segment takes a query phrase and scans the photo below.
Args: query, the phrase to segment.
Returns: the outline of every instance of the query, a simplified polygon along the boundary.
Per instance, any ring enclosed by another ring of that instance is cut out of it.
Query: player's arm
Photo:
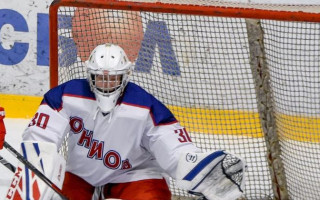
[[[241,195],[243,187],[246,167],[244,160],[236,156],[223,151],[219,151],[204,153],[192,143],[191,139],[186,129],[180,125],[173,115],[163,104],[158,101],[153,101],[153,105],[150,110],[151,114],[148,123],[146,123],[146,133],[142,143],[155,157],[160,166],[173,178],[177,180],[177,185],[182,188],[196,194],[204,195],[208,200],[235,199]]]
[[[151,152],[156,159],[161,168],[172,177],[174,178],[176,177],[176,173],[178,162],[182,153],[187,152],[201,152],[201,149],[197,148],[192,142],[185,128],[176,123],[168,125],[153,126],[153,122],[149,122],[149,127],[151,127],[146,135],[143,139],[143,143],[146,148]]]
[[[242,195],[246,166],[244,160],[232,154],[222,151],[218,151],[203,153],[192,143],[188,133],[185,128],[181,127],[178,122],[174,124],[154,127],[149,131],[149,148],[156,158],[160,166],[172,177],[177,180],[177,186],[192,193],[205,196],[208,200],[224,200],[235,199]]]
[[[22,136],[23,141],[39,141],[50,142],[55,144],[59,147],[70,128],[69,125],[69,120],[68,116],[63,109],[59,111],[53,109],[47,105],[45,104],[40,106],[25,130]]]

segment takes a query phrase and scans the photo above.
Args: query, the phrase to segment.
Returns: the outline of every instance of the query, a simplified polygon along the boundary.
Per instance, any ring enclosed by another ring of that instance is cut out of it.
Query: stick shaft
[[[16,167],[10,163],[10,162],[5,159],[0,155],[0,163],[2,164],[12,172],[14,173],[16,169]]]

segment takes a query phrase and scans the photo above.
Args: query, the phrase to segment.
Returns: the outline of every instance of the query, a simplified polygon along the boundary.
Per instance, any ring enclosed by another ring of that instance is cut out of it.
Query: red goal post
[[[320,182],[320,160],[318,155],[320,151],[320,69],[320,5],[289,5],[230,3],[212,0],[158,0],[125,0],[54,0],[50,7],[50,88],[74,78],[86,78],[83,62],[98,41],[118,43],[125,48],[135,65],[133,81],[141,85],[168,106],[178,119],[187,129],[196,145],[206,150],[225,149],[240,155],[247,161],[249,173],[243,199],[317,199],[320,194],[319,186]],[[170,188],[175,196],[182,199],[193,198],[187,193],[176,188],[174,180],[170,180]]]
[[[50,44],[58,44],[58,36],[57,31],[58,23],[57,16],[59,7],[64,6],[82,7],[111,9],[155,12],[170,13],[194,15],[198,15],[222,17],[233,17],[257,19],[283,20],[288,21],[295,21],[318,22],[320,21],[320,14],[316,12],[308,12],[308,10],[312,10],[320,7],[320,6],[302,6],[298,7],[298,10],[292,9],[292,5],[284,6],[286,5],[270,7],[270,10],[263,10],[264,6],[258,4],[254,7],[249,4],[231,4],[212,1],[214,5],[197,5],[197,1],[190,1],[191,4],[185,4],[181,1],[176,1],[181,4],[163,3],[159,1],[152,3],[140,1],[97,0],[93,1],[83,0],[54,0],[50,7]],[[55,87],[58,83],[58,45],[50,45],[50,87]],[[239,7],[230,7],[233,5]]]

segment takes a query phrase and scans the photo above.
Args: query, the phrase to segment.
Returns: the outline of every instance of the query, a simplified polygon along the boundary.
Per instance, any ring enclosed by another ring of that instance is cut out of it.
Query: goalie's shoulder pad
[[[61,188],[63,183],[66,164],[65,159],[57,152],[57,148],[55,144],[47,142],[39,142],[27,141],[21,143],[21,152],[23,156],[49,179],[59,187]],[[5,199],[34,199],[37,197],[36,199],[51,199],[54,191],[50,188],[22,163],[20,162],[17,167],[16,171]]]

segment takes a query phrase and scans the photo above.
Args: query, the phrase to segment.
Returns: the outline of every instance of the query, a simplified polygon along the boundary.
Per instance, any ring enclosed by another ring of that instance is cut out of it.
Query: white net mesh
[[[153,12],[147,10],[139,12],[132,11],[69,7],[63,6],[58,9],[59,83],[72,79],[86,77],[83,61],[87,58],[92,49],[98,44],[106,42],[116,43],[123,47],[135,65],[133,80],[146,89],[169,107],[181,123],[191,134],[192,140],[200,147],[206,150],[225,149],[241,156],[248,162],[248,177],[244,192],[244,199],[274,199],[280,195],[276,193],[278,185],[284,186],[286,195],[281,199],[318,199],[320,181],[320,138],[318,133],[320,128],[320,23],[271,20],[260,20],[257,24],[262,27],[261,39],[263,52],[249,42],[248,36],[255,35],[248,28],[246,19],[237,16],[223,17]],[[303,5],[297,6],[291,5],[245,4],[232,2],[225,4],[220,1],[170,1],[161,2],[212,6],[210,5],[254,8],[259,9],[294,11],[313,12],[320,12],[319,6]],[[180,196],[190,196],[185,192],[176,188],[173,180],[170,181],[173,194]],[[256,53],[266,66],[253,66],[251,57]],[[275,133],[281,142],[273,141],[265,133]],[[277,171],[276,163],[283,163],[284,171]],[[274,142],[279,143],[280,149],[269,148]],[[265,107],[264,102],[273,108]],[[138,1],[142,2],[158,2],[160,1]],[[320,16],[314,19],[320,21]]]

